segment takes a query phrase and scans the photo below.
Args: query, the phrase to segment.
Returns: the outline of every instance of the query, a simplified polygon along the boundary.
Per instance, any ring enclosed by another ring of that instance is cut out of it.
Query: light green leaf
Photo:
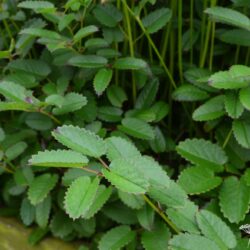
[[[212,170],[199,166],[197,167],[189,167],[182,171],[179,176],[178,179],[178,184],[189,194],[198,194],[207,192],[215,188],[221,184],[222,180],[220,177],[218,177],[214,176],[214,174]]]
[[[39,10],[39,11],[43,10],[54,9],[54,4],[48,1],[44,1],[38,0],[40,1],[23,1],[19,3],[18,2],[18,7],[23,8],[35,10]]]
[[[113,72],[111,69],[107,69],[103,68],[104,69],[100,69],[95,76],[94,79],[93,83],[95,92],[98,94],[96,95],[101,95],[103,92],[108,86],[112,78]]]
[[[147,63],[143,60],[138,58],[130,57],[123,57],[125,58],[121,58],[117,59],[113,65],[113,68],[121,70],[137,70],[142,69],[147,67]]]
[[[245,183],[243,179],[239,180],[235,177],[231,176],[227,178],[224,181],[220,190],[219,199],[220,200],[219,204],[222,212],[225,217],[228,218],[231,223],[238,223],[244,219],[246,214],[247,213],[249,209],[250,195],[250,189]]]
[[[234,66],[230,67],[229,71],[220,71],[210,76],[209,80],[208,80],[210,85],[216,88],[221,89],[238,89],[243,87],[247,87],[249,82],[250,76],[250,68],[244,65],[232,65]]]
[[[54,31],[49,30],[40,28],[27,28],[22,30],[21,30],[20,34],[24,34],[34,36],[43,38],[51,40],[54,40],[59,42],[61,40],[65,40],[65,38],[61,36],[61,35]]]
[[[173,223],[175,223],[175,225],[178,225],[178,228],[184,231],[195,234],[200,234],[200,231],[197,225],[195,217],[197,212],[198,212],[198,206],[197,206],[192,202],[190,200],[186,200],[184,206],[175,208],[168,208],[166,212],[168,216]]]
[[[221,171],[223,170],[223,166],[227,161],[227,157],[225,153],[222,148],[217,145],[203,139],[198,139],[194,138],[196,139],[188,139],[182,142],[180,142],[176,149],[179,154],[187,160],[202,167],[206,167],[214,171]]]
[[[162,101],[159,101],[155,103],[149,110],[153,113],[154,113],[155,117],[153,121],[155,122],[159,122],[160,121],[168,115],[170,108],[168,104]]]
[[[153,230],[149,231],[144,231],[142,234],[141,238],[142,244],[145,250],[166,250],[167,248],[168,242],[170,238],[170,232],[167,226],[162,222],[159,222],[155,224]]]
[[[131,231],[130,227],[128,226],[126,226],[122,225],[124,226],[120,226],[113,228],[109,231],[103,235],[99,243],[98,249],[101,250],[119,250],[121,249],[134,239],[136,235],[135,232]]]
[[[154,185],[150,186],[148,193],[150,197],[151,197],[158,202],[159,202],[169,207],[183,207],[187,199],[187,195],[183,189],[177,184],[173,181],[171,179],[168,183],[168,187],[161,185]]]
[[[108,169],[103,169],[103,173],[105,177],[106,178],[115,186],[119,189],[125,192],[136,194],[142,194],[146,192],[149,186],[149,184],[143,173],[137,168],[134,162],[131,162],[122,158],[118,158],[118,159],[113,160],[110,165],[110,171],[106,170]]]
[[[83,128],[76,127],[71,125],[66,125],[59,127],[55,130],[52,133],[55,139],[64,145],[75,151],[97,158],[106,153],[106,145],[104,141],[99,137],[95,134]]]
[[[186,234],[180,234],[175,236],[170,240],[169,244],[171,248],[171,250],[215,250],[220,250],[220,248],[211,240],[203,236],[192,234],[184,233]]]
[[[94,15],[99,22],[104,25],[110,27],[115,27],[119,21],[120,22],[122,19],[122,14],[114,5],[105,3],[107,4],[100,4],[96,6],[96,7],[93,11]]]
[[[144,201],[142,196],[140,195],[136,195],[127,193],[120,190],[118,190],[118,195],[120,199],[124,204],[133,209],[139,209],[144,205]]]
[[[233,123],[233,133],[235,138],[240,145],[244,147],[249,149],[250,147],[250,123],[246,121],[242,120],[234,120]]]
[[[88,210],[83,217],[87,219],[89,219],[93,217],[103,206],[108,200],[110,197],[112,193],[112,187],[108,187],[107,189],[104,185],[99,185],[95,198],[92,204]]]
[[[83,38],[85,38],[85,37],[90,35],[98,31],[99,30],[97,26],[93,25],[89,25],[89,26],[84,27],[78,30],[76,34],[74,35],[73,39],[75,43],[79,41]]]
[[[44,150],[46,151],[41,151],[36,154],[37,155],[32,155],[32,156],[29,162],[30,165],[45,167],[66,167],[73,168],[71,167],[81,168],[86,165],[88,164],[88,159],[80,153],[70,150],[50,150],[52,151]]]
[[[209,97],[208,93],[192,85],[186,84],[179,87],[174,91],[172,95],[173,99],[177,100],[178,101],[198,101],[207,99]]]
[[[232,231],[231,230],[222,219],[217,216],[211,212],[205,210],[201,210],[196,214],[197,222],[203,234],[204,235],[208,238],[215,242],[220,248],[221,249],[231,249],[236,247],[237,243],[236,238]]]
[[[155,127],[155,136],[154,140],[150,141],[150,146],[155,153],[162,153],[166,151],[166,139],[159,127],[157,127],[159,126]]]
[[[106,139],[107,147],[107,156],[110,162],[114,160],[123,157],[121,158],[129,159],[135,157],[140,157],[141,155],[137,148],[133,145],[133,143],[123,138],[119,137],[114,137],[114,136]]]
[[[212,19],[213,20],[223,23],[235,26],[241,28],[245,29],[250,30],[250,19],[245,15],[235,10],[223,7],[217,6],[215,7],[209,8],[205,10],[205,14],[206,12]]]
[[[242,88],[239,93],[239,98],[241,103],[244,107],[245,108],[248,110],[250,110],[250,97],[249,99],[250,93],[250,87],[246,87],[248,88]]]
[[[142,18],[142,22],[148,33],[154,33],[163,28],[166,24],[170,20],[172,16],[172,12],[170,9],[166,8],[161,8],[151,12],[146,16]]]
[[[146,140],[150,140],[154,139],[155,136],[154,131],[150,125],[143,121],[136,118],[124,118],[122,121],[122,126],[117,127],[122,131],[133,137]]]
[[[42,174],[34,179],[30,185],[28,192],[28,197],[32,205],[36,205],[44,200],[52,189],[54,188],[58,180],[58,176],[54,174],[53,175],[49,174]]]
[[[195,121],[208,121],[216,119],[224,115],[225,114],[224,107],[224,95],[220,95],[210,99],[206,102],[200,106],[193,112],[192,117]]]
[[[225,109],[228,114],[231,118],[236,119],[240,117],[244,110],[244,108],[241,103],[239,99],[238,93],[236,92],[231,91],[227,91],[225,95]]]
[[[140,210],[136,211],[137,219],[141,226],[147,230],[151,231],[153,228],[154,221],[155,217],[155,213],[153,209],[146,203]]]
[[[77,56],[70,58],[68,62],[70,65],[82,68],[98,68],[106,66],[108,62],[106,58],[104,57],[93,55],[81,55]]]
[[[15,144],[9,147],[5,152],[5,154],[7,158],[9,161],[13,160],[19,156],[26,150],[28,146],[26,142],[22,141],[20,141]]]
[[[98,188],[99,184],[99,180],[97,176],[92,182],[89,176],[83,176],[78,178],[73,182],[72,183],[68,189],[66,194],[64,203],[65,205],[65,209],[67,213],[72,219],[76,219],[82,216],[85,216],[87,212],[91,206],[95,198]]]
[[[1,102],[0,100],[0,111],[7,111],[11,110],[24,111],[31,111],[34,107],[33,105],[28,103],[22,102]]]

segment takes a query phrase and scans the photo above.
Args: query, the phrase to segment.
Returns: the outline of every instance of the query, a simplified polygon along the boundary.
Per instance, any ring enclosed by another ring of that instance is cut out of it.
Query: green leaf
[[[178,101],[198,101],[207,99],[210,96],[205,91],[198,88],[192,85],[186,84],[179,87],[174,91],[172,95],[173,99],[174,99]]]
[[[105,3],[107,4],[100,4],[96,6],[96,7],[93,11],[94,15],[99,22],[104,25],[110,27],[115,27],[119,21],[120,22],[122,19],[122,14],[114,5]]]
[[[51,119],[49,117],[39,113],[28,113],[26,117],[25,122],[29,127],[36,130],[43,131],[51,129],[53,125],[53,123]]]
[[[242,88],[239,93],[239,96],[240,102],[244,107],[245,108],[248,110],[250,110],[250,97],[249,99],[250,93],[250,87],[246,87],[248,88]]]
[[[159,83],[158,79],[154,79],[154,80],[148,82],[144,87],[137,99],[135,104],[135,108],[138,109],[148,108],[151,106],[155,99],[159,88]]]
[[[48,64],[41,60],[29,59],[15,59],[17,60],[12,60],[8,65],[7,67],[16,71],[20,71],[23,73],[30,74],[36,76],[42,77],[46,77],[51,71],[50,66],[49,68]]]
[[[97,95],[101,95],[103,92],[108,86],[112,78],[113,72],[111,69],[107,69],[103,68],[98,71],[94,78],[94,82],[93,82],[95,93],[96,91]]]
[[[38,0],[40,1],[23,1],[19,3],[18,4],[17,6],[21,8],[23,8],[35,10],[39,10],[39,11],[43,10],[54,9],[54,4],[48,1],[42,1]]]
[[[172,12],[170,9],[166,8],[161,8],[151,12],[146,16],[141,19],[143,20],[141,20],[148,33],[154,33],[163,28],[166,24],[170,20],[172,16]]]
[[[98,118],[103,121],[108,122],[119,122],[121,120],[121,116],[123,111],[120,109],[116,107],[110,106],[100,106],[98,110]]]
[[[135,232],[131,231],[130,227],[128,226],[126,226],[122,225],[124,226],[119,226],[111,229],[111,230],[104,234],[99,242],[98,249],[101,250],[118,250],[124,247],[125,246],[134,239],[136,235]]]
[[[72,219],[76,219],[86,214],[93,202],[95,198],[98,188],[99,184],[99,180],[97,176],[92,182],[89,176],[83,176],[78,178],[70,185],[70,186],[67,191],[65,198],[65,208],[67,213]]]
[[[142,227],[146,229],[147,230],[151,231],[153,228],[154,221],[155,217],[155,213],[153,209],[146,203],[145,206],[142,207],[142,209],[138,210],[136,213],[138,221]]]
[[[99,185],[95,198],[93,202],[86,213],[83,217],[87,219],[89,219],[93,217],[96,213],[100,211],[103,206],[108,200],[110,197],[112,193],[112,187],[108,187],[107,189],[104,185]]]
[[[170,108],[168,104],[162,101],[159,101],[155,103],[149,110],[153,113],[154,113],[155,117],[153,121],[155,122],[159,122],[160,121],[168,115]]]
[[[0,93],[3,95],[7,98],[13,100],[17,102],[25,103],[29,103],[29,99],[28,99],[29,97],[32,104],[32,97],[31,93],[27,91],[24,87],[18,84],[14,83],[10,81],[1,81],[0,84]]]
[[[142,244],[145,250],[166,250],[167,245],[170,238],[170,232],[168,228],[164,223],[160,222],[159,222],[155,224],[153,230],[149,231],[144,231],[142,234],[141,238]]]
[[[155,127],[155,136],[154,140],[153,140],[149,142],[150,146],[155,153],[161,153],[165,152],[167,147],[166,146],[166,139],[163,134],[159,127]]]
[[[218,6],[210,8],[209,8],[205,10],[205,14],[206,12],[212,19],[213,20],[223,23],[235,26],[241,28],[245,29],[250,30],[250,19],[245,15],[235,10]]]
[[[30,165],[45,167],[66,167],[73,168],[71,167],[80,168],[88,164],[88,159],[80,153],[70,150],[52,150],[50,151],[46,150],[42,152],[41,151],[37,153],[38,154],[32,156],[29,162]]]
[[[64,40],[64,39],[61,35],[54,31],[49,30],[40,28],[27,28],[22,30],[21,30],[20,34],[24,34],[34,36],[43,38],[57,41]]]
[[[66,27],[68,27],[73,20],[75,20],[75,15],[72,13],[68,14],[64,14],[60,19],[58,25],[58,29],[59,31],[63,31]]]
[[[231,249],[236,247],[237,243],[236,238],[232,231],[231,230],[221,218],[210,212],[205,210],[200,210],[196,215],[198,225],[204,235],[208,238],[215,242],[220,248],[221,249]]]
[[[0,100],[0,111],[7,111],[11,110],[24,111],[31,111],[33,109],[33,105],[28,103],[22,102],[1,102]]]
[[[45,228],[47,226],[51,209],[52,204],[51,200],[51,196],[49,195],[40,203],[36,206],[35,214],[37,225],[38,223],[39,227]]]
[[[143,60],[138,58],[130,57],[123,57],[125,58],[121,58],[117,59],[113,65],[113,68],[120,70],[137,70],[145,68],[148,66],[146,62]]]
[[[228,30],[219,35],[218,38],[222,41],[226,43],[232,44],[236,45],[249,47],[250,45],[250,32],[246,30],[240,29],[231,29],[233,30]]]
[[[241,103],[239,99],[238,94],[237,92],[229,91],[227,91],[225,95],[225,109],[228,114],[231,118],[236,119],[240,117],[244,110],[244,108]]]
[[[194,111],[192,116],[195,121],[208,121],[216,119],[224,115],[225,114],[224,107],[224,95],[220,95],[210,99],[206,102],[200,106]]]
[[[55,186],[58,180],[58,176],[54,174],[53,175],[49,174],[42,174],[34,179],[31,184],[28,191],[28,197],[32,205],[36,205],[43,201],[47,196],[49,193]]]
[[[73,230],[73,224],[71,219],[63,212],[59,210],[59,211],[56,212],[51,221],[50,226],[51,231],[54,236],[57,237],[63,238],[71,234]]]
[[[177,184],[174,181],[170,180],[169,182],[168,180],[168,185],[167,187],[162,185],[154,185],[150,186],[148,193],[150,197],[151,197],[156,201],[161,203],[169,207],[177,207],[184,206],[185,203],[187,199],[187,196],[184,190]]]
[[[247,87],[249,85],[250,73],[250,68],[244,65],[232,65],[234,66],[230,67],[229,71],[220,71],[210,76],[209,80],[208,80],[210,85],[216,88],[221,89],[238,89],[243,87]]]
[[[114,137],[114,136],[106,139],[107,149],[107,156],[110,162],[116,159],[123,158],[127,159],[135,157],[140,157],[141,155],[137,148],[133,145],[133,143],[125,139],[118,137]]]
[[[223,180],[219,177],[214,176],[214,174],[212,170],[199,166],[197,167],[189,167],[182,171],[179,176],[178,179],[178,184],[189,194],[198,194],[207,192],[215,188],[221,184]]]
[[[55,139],[64,145],[75,151],[97,158],[106,153],[106,145],[104,141],[99,137],[95,134],[83,128],[75,127],[71,125],[68,126],[66,125],[59,127],[55,130],[52,133]]]
[[[104,57],[93,55],[81,55],[77,56],[70,58],[68,62],[70,65],[82,68],[98,68],[106,66],[108,62],[108,60]]]
[[[192,234],[184,233],[186,234],[182,234],[176,235],[170,240],[169,244],[171,248],[171,250],[201,250],[199,249],[206,250],[220,250],[220,248],[211,240],[203,236]]]
[[[62,98],[62,102],[58,105],[58,107],[53,108],[53,114],[57,115],[61,115],[78,110],[85,106],[87,103],[87,99],[86,97],[82,95],[77,93],[72,92],[67,94]],[[46,97],[46,102],[50,102],[52,96],[58,96],[56,95],[52,95],[47,98]]]
[[[27,148],[28,147],[27,143],[23,141],[20,141],[15,144],[11,146],[6,150],[5,154],[7,158],[9,161],[13,160],[22,154]]]
[[[26,197],[22,201],[20,211],[20,216],[22,221],[24,225],[28,226],[32,224],[35,218],[35,208]]]
[[[30,233],[28,240],[28,243],[33,246],[35,245],[44,238],[47,233],[48,233],[49,229],[47,228],[38,228],[40,227],[36,228]]]
[[[245,148],[250,148],[250,123],[246,121],[242,120],[234,120],[233,123],[233,133],[235,138],[239,144]]]
[[[122,158],[118,158],[118,159],[113,160],[110,165],[110,171],[106,170],[108,169],[103,169],[103,173],[105,177],[106,178],[115,186],[119,189],[125,192],[136,194],[142,194],[146,192],[149,186],[148,182],[145,178],[143,172],[140,171],[136,166],[134,162],[131,162]]]
[[[84,27],[78,30],[76,34],[74,35],[73,39],[75,43],[79,41],[83,38],[85,38],[85,37],[90,35],[98,31],[99,30],[97,26],[93,25],[89,25],[89,26]]]
[[[220,190],[219,197],[219,204],[222,212],[225,217],[232,223],[238,223],[243,220],[244,220],[245,216],[249,209],[250,195],[250,189],[245,183],[243,179],[239,180],[235,177],[231,176],[227,178],[224,181]]]
[[[124,204],[133,209],[139,209],[144,205],[144,201],[142,196],[140,195],[136,195],[127,193],[120,190],[118,190],[118,195],[120,199]]]
[[[198,206],[197,206],[192,202],[189,200],[187,200],[184,205],[184,206],[173,208],[168,208],[166,212],[171,221],[177,225],[178,225],[178,228],[184,231],[195,234],[200,234],[200,232],[196,222],[196,218],[195,217],[198,211]]]
[[[129,135],[139,139],[150,140],[154,139],[155,136],[154,131],[150,125],[143,121],[136,118],[124,118],[122,121],[122,126],[119,126],[118,128]]]
[[[111,85],[107,90],[107,96],[110,102],[113,106],[121,108],[123,103],[128,99],[125,91],[119,86],[115,85]]]
[[[222,148],[217,145],[203,139],[187,139],[186,141],[180,142],[176,149],[179,154],[187,160],[202,167],[206,167],[214,171],[218,172],[223,170],[223,166],[227,161],[227,157],[225,153]]]

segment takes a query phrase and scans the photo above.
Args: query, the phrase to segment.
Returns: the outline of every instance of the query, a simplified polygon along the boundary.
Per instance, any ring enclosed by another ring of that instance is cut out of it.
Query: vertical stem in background
[[[234,62],[236,64],[238,64],[239,59],[240,47],[241,46],[237,45],[235,53],[235,57]]]
[[[132,38],[131,24],[129,15],[128,11],[128,7],[126,3],[127,2],[122,1],[123,5],[123,9],[125,17],[127,29],[128,39],[130,54],[133,58],[134,57],[133,36]],[[136,94],[137,96],[136,89],[136,85],[133,73],[132,74],[132,92],[133,100],[134,104],[136,100]]]
[[[202,14],[201,27],[201,37],[200,52],[200,63],[198,64],[201,64],[202,53],[204,44],[205,37],[206,23],[206,16],[203,12]],[[209,0],[204,0],[203,3],[203,8],[202,13],[207,7],[207,1]]]
[[[250,47],[248,47],[245,60],[245,65],[248,66],[250,57]]]
[[[191,0],[190,5],[190,42],[191,46],[190,51],[190,65],[194,64],[193,63],[193,45],[192,47],[193,41],[193,18],[194,18],[193,14],[194,4],[194,0]]]
[[[214,21],[212,23],[211,39],[210,55],[209,60],[209,70],[212,71],[213,63],[214,46],[215,30],[215,25],[216,25]],[[211,0],[211,7],[217,6],[216,5],[217,0]]]
[[[183,83],[183,73],[182,56],[182,0],[178,0],[178,66],[179,72],[180,82]]]

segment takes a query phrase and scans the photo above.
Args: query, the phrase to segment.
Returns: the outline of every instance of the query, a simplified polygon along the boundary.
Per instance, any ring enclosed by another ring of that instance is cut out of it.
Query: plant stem
[[[57,118],[50,113],[47,112],[43,110],[41,110],[37,111],[49,117],[56,123],[60,125],[61,123],[61,121],[57,119]]]
[[[130,20],[127,6],[126,2],[122,1],[123,5],[124,9],[123,7],[125,18],[125,19],[127,27],[128,40],[129,44],[130,55],[133,57],[134,57],[134,51],[133,38],[131,28],[131,24]],[[132,92],[133,100],[134,104],[136,100],[136,94],[137,96],[136,89],[136,85],[133,72],[132,73]]]
[[[100,157],[99,160],[103,166],[104,167],[109,170],[109,167]]]
[[[226,137],[222,146],[223,150],[225,148],[229,141],[231,137],[233,130],[232,128],[231,128]]]
[[[190,51],[190,63],[192,66],[193,62],[193,12],[194,4],[194,0],[191,0],[190,5],[190,42],[191,46]]]
[[[82,171],[83,169],[84,171],[92,173],[98,176],[103,176],[101,172],[96,171],[85,167],[82,167]]]
[[[144,200],[150,205],[148,206],[151,206],[155,212],[159,214],[162,218],[172,229],[177,235],[178,233],[179,235],[180,231],[174,223],[170,221],[170,219],[166,216],[164,212],[163,212],[156,206],[154,204],[146,195],[143,195]]]
[[[148,40],[148,41],[151,46],[153,50],[157,56],[163,68],[169,79],[171,84],[172,84],[175,89],[177,88],[175,82],[162,57],[159,51],[151,38],[149,34],[144,27],[144,26],[140,18],[134,14],[134,12],[130,9],[125,0],[122,0],[123,3],[125,7],[128,11],[135,19]]]
[[[182,56],[182,0],[179,0],[178,3],[178,63],[179,75],[181,83],[183,82],[183,73]]]

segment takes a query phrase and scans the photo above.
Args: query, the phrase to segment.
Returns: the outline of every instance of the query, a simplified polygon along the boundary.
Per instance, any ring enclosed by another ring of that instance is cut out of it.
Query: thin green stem
[[[214,21],[212,23],[211,39],[210,53],[209,62],[209,70],[212,71],[213,61],[214,47],[215,31],[215,25],[216,25]],[[212,1],[211,3],[211,7],[217,6],[216,5],[217,0],[210,0]]]
[[[231,137],[233,130],[234,129],[230,129],[230,130],[227,135],[222,146],[223,150],[225,148],[229,141]]]
[[[190,42],[191,46],[190,51],[190,63],[192,66],[193,62],[193,18],[194,18],[193,14],[194,4],[194,0],[191,0],[190,5]]]
[[[144,200],[148,203],[149,207],[150,205],[154,211],[159,214],[159,215],[172,229],[177,235],[178,233],[179,235],[180,231],[174,223],[170,221],[170,219],[166,216],[164,212],[163,212],[156,206],[154,204],[146,195],[143,195]]]
[[[239,58],[240,48],[239,44],[236,48],[235,56],[234,61],[235,64],[238,64]]]
[[[125,9],[127,9],[130,14],[134,17],[142,31],[145,35],[148,40],[149,44],[150,44],[153,50],[157,56],[165,72],[168,77],[170,82],[176,90],[176,87],[177,89],[175,82],[162,57],[160,53],[152,39],[149,34],[144,27],[144,26],[141,20],[138,16],[136,16],[134,12],[130,9],[125,0],[122,0],[123,3],[125,7]]]
[[[134,56],[134,48],[132,32],[131,28],[131,24],[130,20],[127,6],[126,2],[122,1],[123,5],[124,14],[127,28],[128,39],[130,54],[133,58]],[[136,89],[136,84],[133,73],[132,74],[132,91],[133,101],[135,104],[137,92]]]
[[[37,111],[49,117],[56,123],[60,125],[61,124],[60,120],[59,120],[54,116],[52,114],[47,112],[43,110],[41,110]]]
[[[248,67],[250,56],[250,47],[248,47],[245,60],[245,65],[247,65]]]
[[[182,0],[179,0],[178,3],[178,63],[179,75],[181,83],[183,82],[183,71],[182,54]]]

